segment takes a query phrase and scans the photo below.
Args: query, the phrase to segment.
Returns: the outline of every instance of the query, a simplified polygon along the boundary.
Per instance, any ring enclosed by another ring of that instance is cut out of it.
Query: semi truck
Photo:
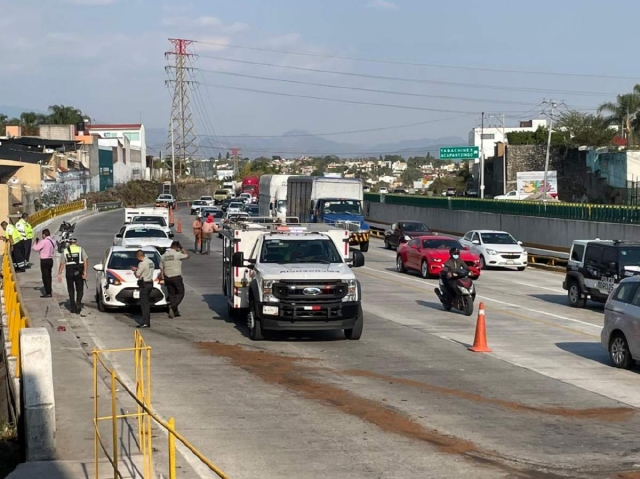
[[[240,182],[232,181],[225,181],[224,183],[223,181],[222,189],[228,190],[232,198],[236,197],[239,193],[240,188],[241,184]]]
[[[350,245],[359,245],[360,251],[367,252],[369,248],[370,227],[365,221],[363,211],[363,187],[360,179],[323,177],[317,177],[295,176],[288,179],[287,188],[287,216],[299,217],[300,223],[326,223],[350,231]]]
[[[249,176],[242,179],[241,193],[247,193],[251,194],[252,200],[253,203],[257,203],[259,195],[259,186],[260,180],[258,176]]]
[[[323,224],[299,225],[242,223],[230,224],[223,234],[223,291],[226,297],[229,315],[234,318],[246,320],[251,340],[262,340],[275,331],[312,331],[343,330],[346,338],[354,340],[360,339],[363,329],[362,294],[360,285],[351,268],[364,265],[364,255],[356,250],[349,255],[349,232]]]
[[[287,215],[286,205],[287,185],[287,180],[292,175],[264,175],[260,178],[259,193],[259,212],[260,216],[270,216],[285,219]]]

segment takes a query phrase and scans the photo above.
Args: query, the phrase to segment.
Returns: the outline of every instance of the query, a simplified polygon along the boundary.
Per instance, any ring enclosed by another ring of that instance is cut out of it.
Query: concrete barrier
[[[390,224],[402,220],[414,220],[423,222],[433,229],[461,236],[473,229],[507,230],[517,239],[524,242],[528,246],[561,251],[568,251],[574,239],[606,239],[637,240],[640,236],[640,225],[634,225],[558,219],[510,215],[443,209],[365,202],[365,209],[368,219]]]
[[[27,461],[54,460],[56,428],[54,387],[53,382],[51,343],[47,328],[25,328],[20,331],[20,353],[22,392],[22,400],[25,436],[26,454]]]

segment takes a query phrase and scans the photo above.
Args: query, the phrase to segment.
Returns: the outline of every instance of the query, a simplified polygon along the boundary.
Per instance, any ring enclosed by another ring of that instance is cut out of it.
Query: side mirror
[[[521,245],[524,243],[521,241],[516,242],[519,244],[517,245]]]
[[[472,240],[472,243],[475,245],[480,245],[480,241],[476,239],[477,240]]]
[[[119,233],[114,237],[118,238],[122,238],[123,236],[123,235]]]
[[[418,249],[418,245],[417,244],[413,244],[412,246],[411,244],[411,248],[416,249]]]
[[[361,267],[365,265],[365,258],[363,253],[359,251],[353,251],[352,254],[352,267]]]
[[[465,251],[466,250],[469,250],[471,248],[468,246],[464,246]]]
[[[242,252],[237,252],[232,255],[232,260],[231,262],[233,267],[244,267],[244,253]]]
[[[93,269],[98,272],[104,271],[103,270],[103,265],[101,264],[97,264],[93,266]]]
[[[175,225],[175,223],[170,223],[169,226],[171,228],[173,228]]]
[[[174,238],[175,235],[173,233],[169,233],[168,237],[170,238]]]

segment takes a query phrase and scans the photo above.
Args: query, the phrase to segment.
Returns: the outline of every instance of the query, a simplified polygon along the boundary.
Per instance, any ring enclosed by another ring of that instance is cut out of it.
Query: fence
[[[45,209],[39,211],[30,216],[28,220],[30,224],[34,227],[57,216],[58,216],[79,210],[84,209],[86,204],[85,200],[79,200],[74,202]]]
[[[152,412],[151,397],[151,347],[147,345],[139,331],[134,331],[134,348],[103,350],[93,350],[94,424],[95,458],[95,479],[99,478],[99,450],[101,449],[113,468],[114,478],[123,478],[120,470],[118,454],[118,420],[136,417],[138,425],[137,445],[142,455],[144,479],[150,479],[154,476],[153,465],[152,420],[167,432],[168,440],[168,467],[170,479],[176,479],[176,439],[186,447],[212,471],[222,479],[229,479],[222,471],[203,455],[181,435],[175,430],[175,421],[172,417],[166,422]],[[133,352],[135,373],[135,392],[124,382],[113,367],[109,367],[104,358],[106,354]],[[111,415],[99,417],[98,385],[101,370],[109,377],[110,403]],[[117,391],[124,391],[128,397],[136,402],[136,412],[129,414],[118,414],[117,405]],[[111,422],[112,450],[110,454],[98,427],[103,420]]]
[[[509,215],[543,217],[550,218],[614,223],[631,224],[640,224],[640,207],[630,206],[602,205],[575,203],[512,201],[491,200],[468,198],[411,196],[403,195],[383,195],[372,193],[365,193],[364,199],[370,202],[429,208],[456,210],[462,210]]]

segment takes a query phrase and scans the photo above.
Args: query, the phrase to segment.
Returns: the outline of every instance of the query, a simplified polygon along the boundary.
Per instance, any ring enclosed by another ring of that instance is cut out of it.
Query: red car
[[[480,261],[479,256],[471,252],[468,248],[461,245],[458,240],[444,236],[426,235],[428,236],[421,236],[399,246],[397,252],[396,266],[398,272],[404,273],[408,270],[412,270],[419,271],[424,279],[438,275],[442,269],[443,264],[450,258],[449,250],[455,247],[459,249],[461,258],[474,272],[476,279],[480,274]]]

